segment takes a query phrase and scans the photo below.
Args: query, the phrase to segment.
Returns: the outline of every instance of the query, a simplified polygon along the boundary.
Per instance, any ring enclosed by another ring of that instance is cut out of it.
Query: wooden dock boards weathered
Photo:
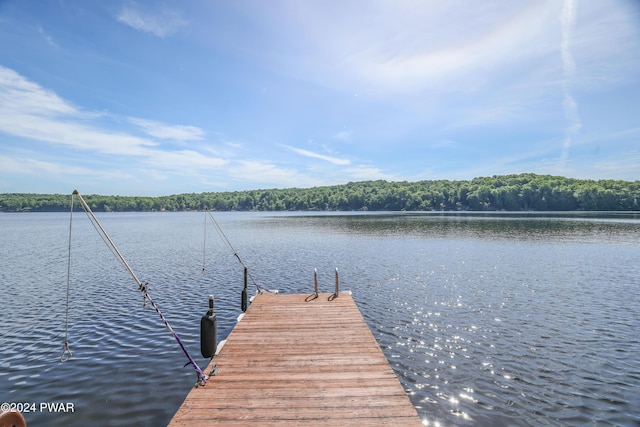
[[[192,389],[170,423],[169,426],[256,426],[279,425],[338,426],[422,426],[416,411],[378,345],[351,296],[345,293],[330,301],[330,294],[320,294],[318,298],[307,302],[308,295],[265,294],[257,295],[244,317],[234,328],[221,352],[214,360],[219,369],[217,375],[209,378],[206,386]],[[210,372],[211,365],[204,372]]]

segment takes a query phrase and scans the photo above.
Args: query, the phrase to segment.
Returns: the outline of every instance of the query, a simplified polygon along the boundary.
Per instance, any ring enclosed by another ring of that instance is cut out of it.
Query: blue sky
[[[0,192],[70,193],[76,188],[83,194],[150,195],[343,184],[350,181],[373,180],[469,179],[480,176],[528,172],[592,179],[640,180],[640,3],[633,1],[566,0],[460,1],[293,0],[185,1],[0,0]]]

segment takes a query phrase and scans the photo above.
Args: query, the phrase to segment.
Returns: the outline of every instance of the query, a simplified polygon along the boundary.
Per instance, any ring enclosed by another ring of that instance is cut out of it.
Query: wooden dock
[[[309,295],[265,294],[257,295],[244,317],[232,331],[218,356],[213,359],[219,370],[215,376],[210,377],[206,386],[192,389],[171,421],[169,426],[266,426],[270,425],[347,426],[423,426],[416,411],[365,322],[351,295],[343,293],[333,300],[330,294],[320,294],[318,298],[308,301]],[[209,373],[211,365],[204,372]]]

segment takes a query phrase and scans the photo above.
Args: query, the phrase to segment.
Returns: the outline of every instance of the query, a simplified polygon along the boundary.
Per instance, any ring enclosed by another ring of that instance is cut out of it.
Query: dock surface
[[[266,426],[270,425],[349,426],[423,426],[417,413],[363,318],[351,295],[343,293],[333,300],[330,294],[320,294],[318,298],[308,301],[309,295],[292,295],[264,293],[256,296],[243,318],[234,328],[218,356],[213,359],[219,370],[215,376],[210,377],[206,385],[191,390],[169,424],[171,426]],[[210,373],[211,363],[204,372]]]

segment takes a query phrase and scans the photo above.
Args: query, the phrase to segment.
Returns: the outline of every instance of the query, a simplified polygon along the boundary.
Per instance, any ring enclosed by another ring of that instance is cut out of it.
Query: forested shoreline
[[[149,211],[181,211],[211,209],[221,211],[442,211],[570,211],[578,210],[593,211],[640,211],[640,181],[600,180],[582,180],[549,175],[519,174],[476,178],[469,180],[429,180],[414,182],[389,182],[383,180],[356,182],[340,185],[305,188],[271,189],[222,192],[189,193],[156,197],[83,195],[92,210],[100,212]],[[45,212],[69,210],[70,194],[40,194],[6,193],[0,195],[0,212]]]

